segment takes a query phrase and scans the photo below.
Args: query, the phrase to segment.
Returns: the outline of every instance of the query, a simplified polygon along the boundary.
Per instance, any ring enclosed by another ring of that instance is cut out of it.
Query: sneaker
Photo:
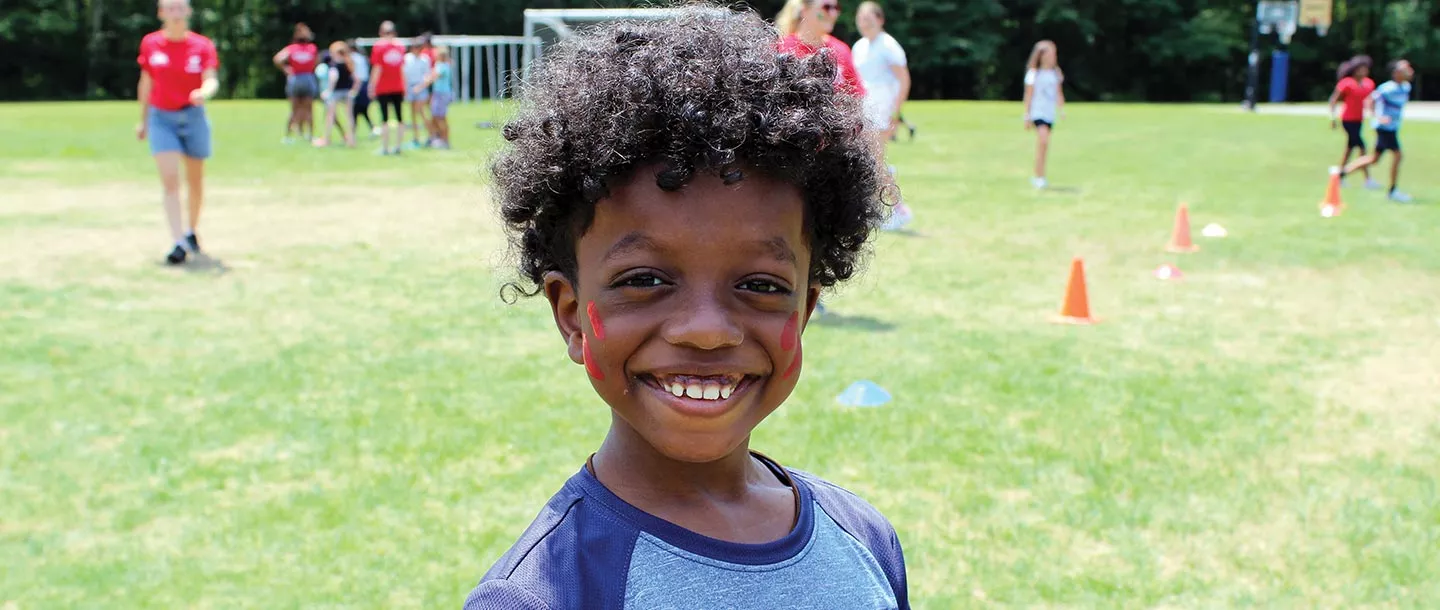
[[[172,265],[179,265],[185,262],[187,255],[186,250],[177,243],[166,257],[167,264]]]
[[[1042,177],[1032,177],[1032,186],[1036,189],[1043,189],[1047,188],[1048,184],[1047,180]]]
[[[1382,184],[1372,178],[1367,178],[1364,184],[1364,188],[1371,190],[1378,190],[1382,188]]]
[[[185,240],[189,251],[193,253],[198,253],[201,251],[197,234],[192,231],[185,236]]]
[[[1401,203],[1409,203],[1413,201],[1413,198],[1409,195],[1405,193],[1397,191],[1393,191],[1388,194],[1388,199],[1394,202]]]
[[[912,141],[915,139],[917,128],[913,126],[908,126],[909,136],[910,140]]]
[[[382,127],[376,126],[372,128],[371,133],[372,137],[378,137],[382,135]]]
[[[282,145],[292,145],[295,140],[291,137],[287,136],[283,137],[281,141]]]

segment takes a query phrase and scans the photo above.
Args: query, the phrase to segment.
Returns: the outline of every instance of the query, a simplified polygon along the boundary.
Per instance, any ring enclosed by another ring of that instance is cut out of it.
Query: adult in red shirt
[[[383,127],[382,155],[400,155],[400,145],[404,140],[403,107],[405,99],[405,83],[403,73],[405,46],[396,40],[396,31],[393,22],[385,21],[380,26],[379,35],[381,39],[373,48],[370,55],[371,73],[368,87],[370,96],[379,103]],[[395,135],[393,148],[391,144],[391,135]]]
[[[1347,142],[1339,167],[1345,167],[1350,160],[1352,152],[1358,148],[1362,156],[1366,154],[1366,146],[1362,134],[1365,102],[1377,87],[1368,76],[1372,62],[1370,57],[1361,54],[1341,64],[1337,71],[1338,82],[1329,102],[1332,129],[1336,128],[1335,112],[1337,104],[1343,101],[1344,109],[1340,117],[1340,121],[1347,135]],[[1382,186],[1372,179],[1367,165],[1364,169],[1366,188],[1377,189]]]
[[[290,143],[293,131],[299,131],[301,139],[314,140],[313,104],[321,89],[315,72],[319,57],[318,47],[313,41],[313,32],[305,23],[296,23],[291,43],[275,54],[272,62],[286,74],[285,93],[292,107],[283,142]]]
[[[859,97],[864,97],[865,89],[853,62],[850,46],[830,35],[840,14],[839,0],[788,0],[775,19],[782,36],[778,49],[783,53],[791,53],[801,57],[812,55],[823,49],[835,60],[837,66],[836,81],[837,89],[848,92]]]
[[[160,30],[146,35],[140,43],[138,61],[141,71],[137,89],[142,119],[136,130],[137,139],[147,140],[162,182],[164,207],[174,245],[166,257],[168,264],[179,265],[200,249],[196,233],[203,197],[204,162],[211,154],[211,129],[203,104],[218,91],[218,59],[213,41],[189,30],[189,21],[192,11],[189,0],[159,0],[157,14],[163,25]],[[183,159],[188,190],[189,232],[183,232],[180,202],[180,167]]]

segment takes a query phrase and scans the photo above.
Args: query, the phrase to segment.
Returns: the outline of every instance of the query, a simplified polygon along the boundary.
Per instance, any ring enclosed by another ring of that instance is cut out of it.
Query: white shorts
[[[864,98],[863,109],[867,127],[883,132],[890,128],[891,121],[895,114],[895,109],[893,103],[893,98],[883,98],[879,96],[868,95]]]

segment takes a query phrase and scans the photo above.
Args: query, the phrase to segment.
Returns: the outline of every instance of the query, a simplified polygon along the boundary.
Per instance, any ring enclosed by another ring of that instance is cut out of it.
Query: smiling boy
[[[750,433],[792,393],[802,371],[802,333],[822,289],[850,278],[882,214],[881,181],[856,98],[833,90],[834,59],[776,54],[777,32],[753,13],[690,5],[669,20],[604,26],[559,43],[529,84],[518,115],[503,131],[509,143],[492,168],[502,215],[520,260],[522,292],[546,295],[567,351],[611,410],[611,428],[598,450],[555,494],[515,545],[490,569],[466,601],[466,609],[510,608],[908,608],[905,567],[899,539],[885,517],[857,496],[811,475],[789,469],[749,448]]]

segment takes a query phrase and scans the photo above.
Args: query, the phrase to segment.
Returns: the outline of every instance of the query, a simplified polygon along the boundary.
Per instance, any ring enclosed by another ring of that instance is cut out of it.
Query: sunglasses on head
[[[838,3],[832,2],[828,2],[819,4],[819,8],[822,12],[833,13],[838,14],[840,11],[840,7]]]

